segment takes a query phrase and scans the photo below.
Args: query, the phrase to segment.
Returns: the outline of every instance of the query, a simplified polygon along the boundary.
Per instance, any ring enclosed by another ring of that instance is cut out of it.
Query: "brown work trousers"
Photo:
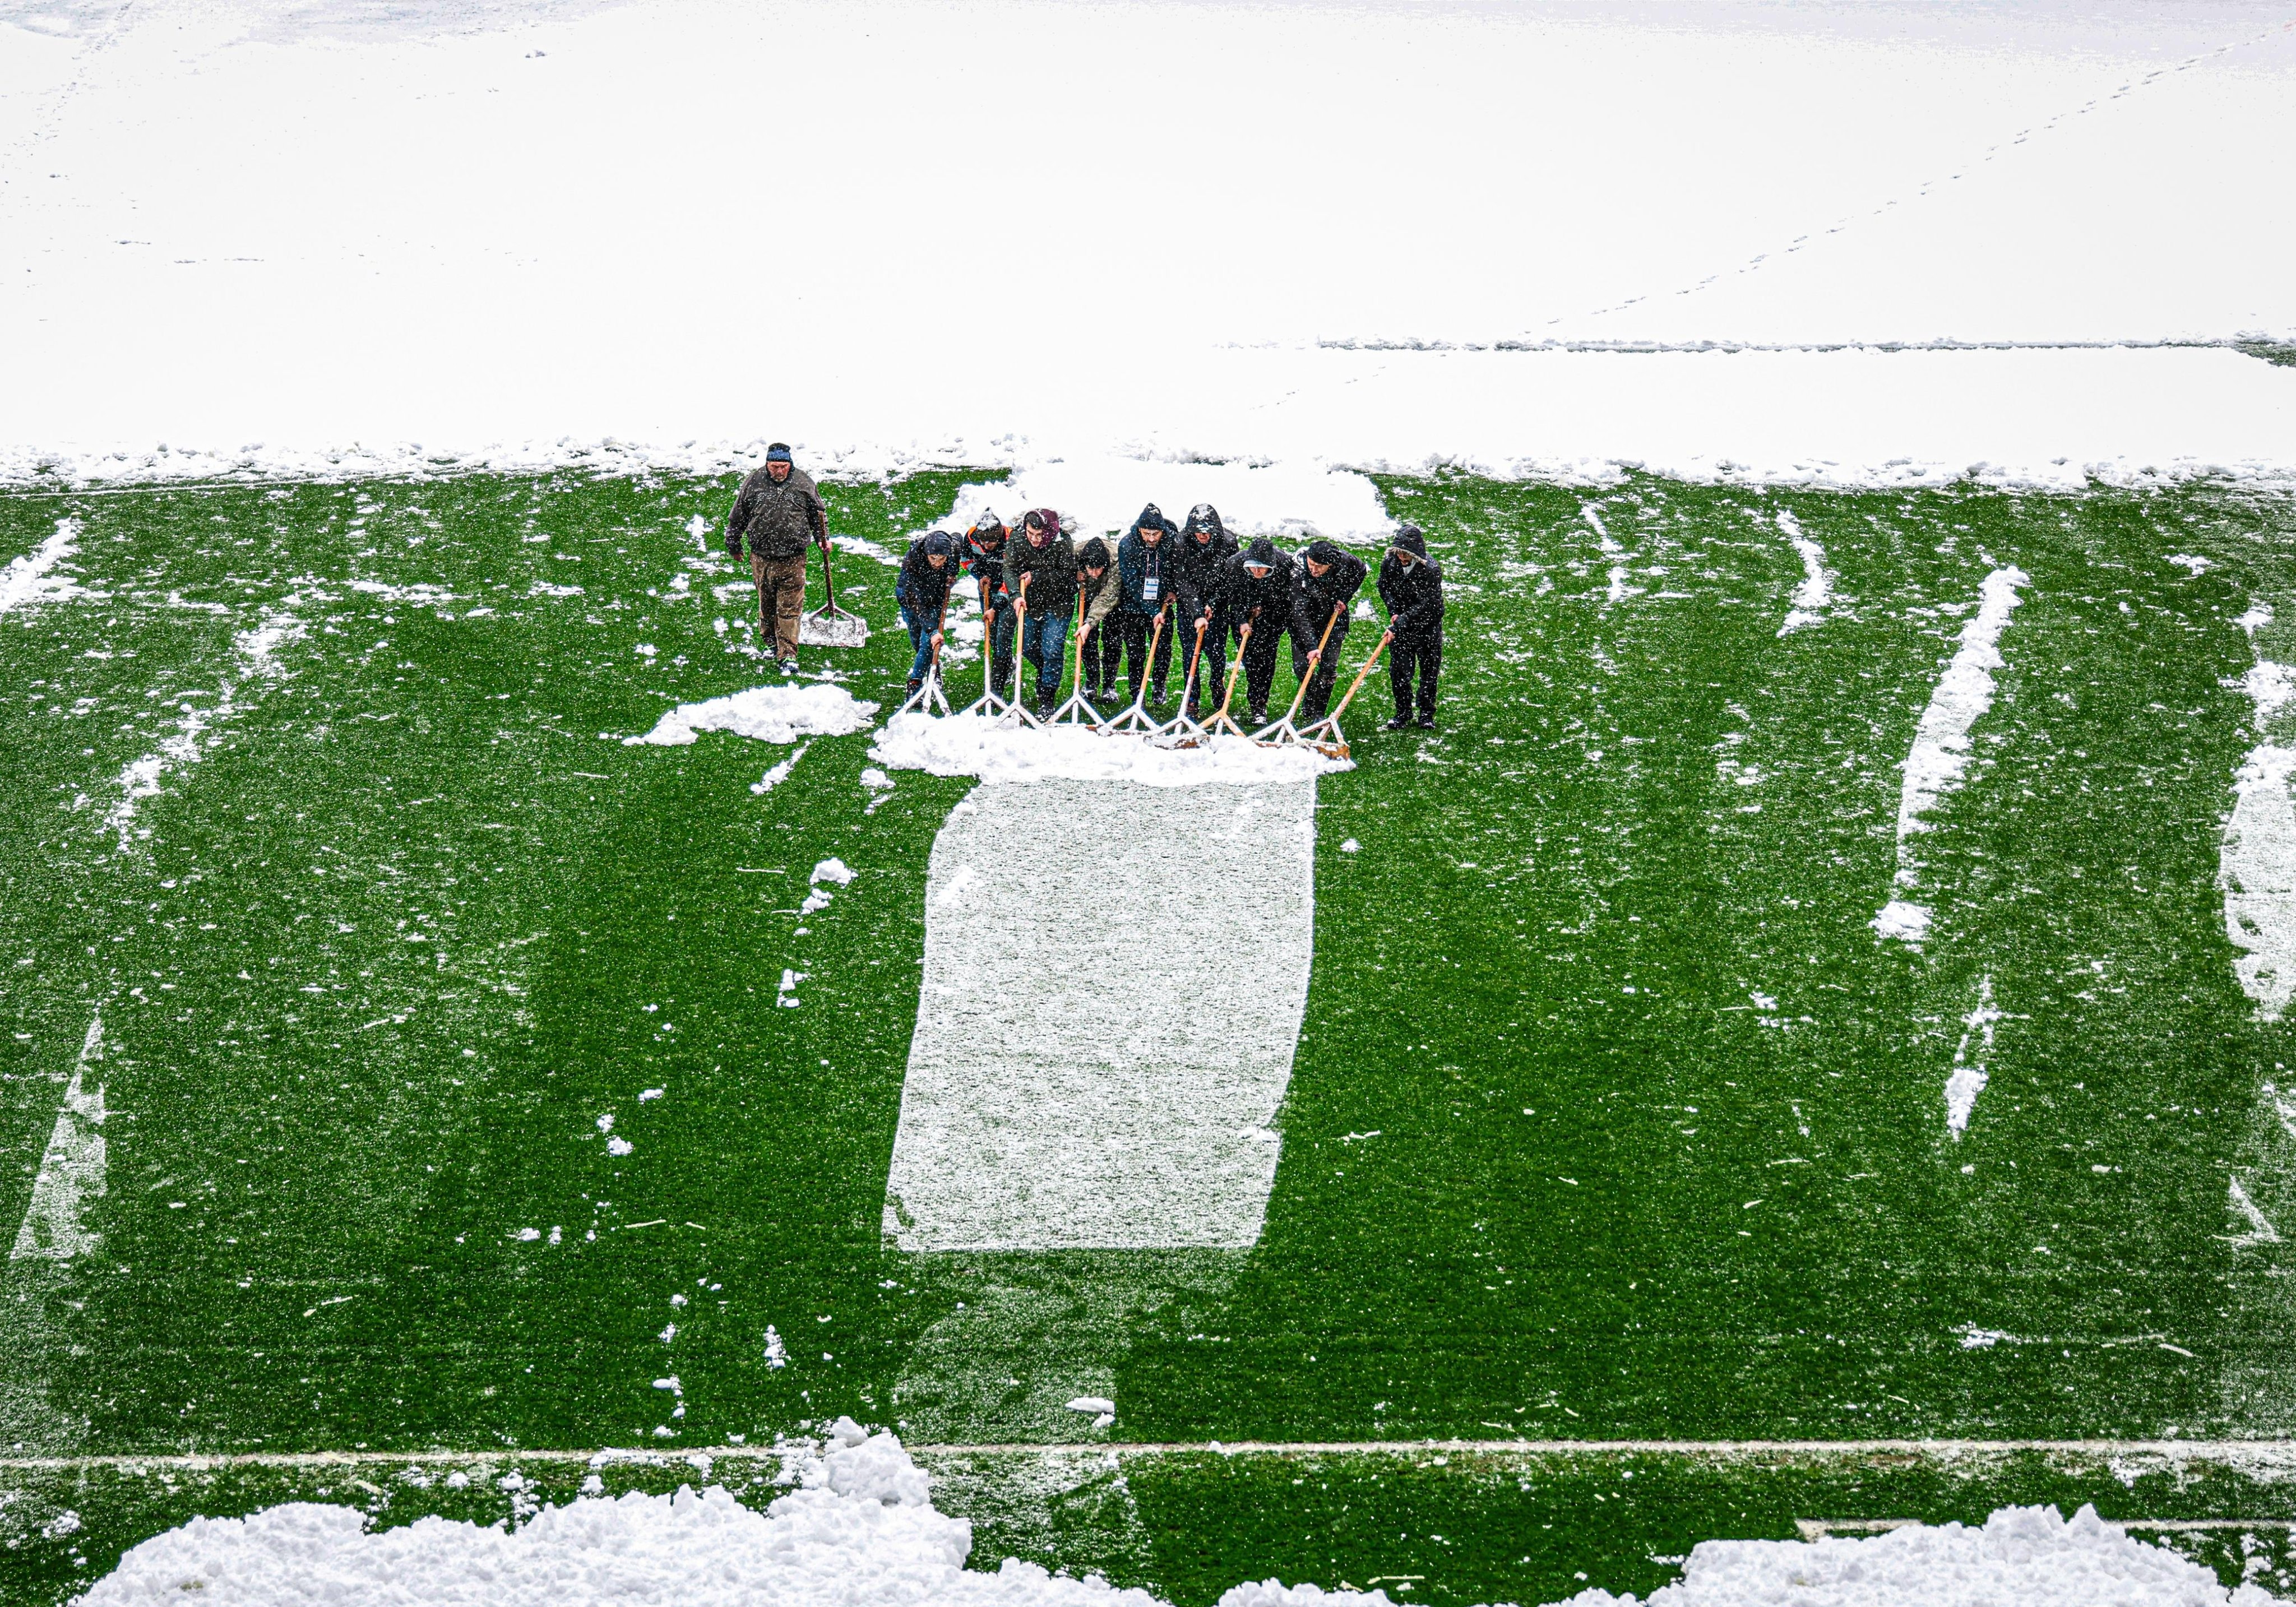
[[[771,559],[753,553],[750,556],[759,599],[759,627],[761,645],[770,638],[776,660],[786,660],[796,659],[806,585],[807,555],[803,552],[786,559]]]

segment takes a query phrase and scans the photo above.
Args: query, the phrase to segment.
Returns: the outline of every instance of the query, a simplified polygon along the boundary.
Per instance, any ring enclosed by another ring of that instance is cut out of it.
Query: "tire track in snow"
[[[921,997],[888,1185],[885,1230],[905,1250],[1249,1249],[1259,1236],[1282,1145],[1274,1125],[1290,1078],[1312,962],[1314,783],[1203,785],[1178,791],[1122,782],[987,782],[954,809],[931,855]]]
[[[1993,570],[1980,585],[1978,612],[1961,629],[1959,646],[1939,680],[1923,715],[1904,767],[1897,827],[1895,889],[1909,893],[1918,889],[1921,865],[1911,849],[1914,835],[1930,829],[1927,813],[1961,785],[1970,758],[1969,737],[1975,722],[1990,709],[1996,692],[1992,671],[2004,666],[1997,644],[2030,578],[2013,564]],[[1917,944],[1927,938],[1932,912],[1926,905],[1894,896],[1869,923],[1880,936]]]
[[[2260,657],[2242,683],[2254,705],[2254,723],[2259,738],[2234,776],[2235,801],[2225,826],[2218,857],[2227,938],[2241,953],[2233,966],[2242,989],[2256,1004],[2255,1018],[2260,1024],[2279,1021],[2296,987],[2296,806],[2292,806],[2291,780],[2296,774],[2296,748],[2279,744],[2270,734],[2275,717],[2296,697],[2296,670]],[[2274,618],[2269,607],[2258,603],[2240,621],[2251,638]]]

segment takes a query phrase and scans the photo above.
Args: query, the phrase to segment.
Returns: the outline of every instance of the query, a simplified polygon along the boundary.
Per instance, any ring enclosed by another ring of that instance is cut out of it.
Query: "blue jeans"
[[[914,654],[907,679],[922,682],[933,658],[932,638],[937,621],[914,611],[905,601],[899,605],[900,621],[911,635]]]
[[[1063,654],[1071,616],[1064,613],[1038,615],[1032,613],[1026,616],[1022,625],[1021,653],[1023,660],[1037,666],[1037,693],[1039,701],[1052,699],[1062,681],[1064,668]]]

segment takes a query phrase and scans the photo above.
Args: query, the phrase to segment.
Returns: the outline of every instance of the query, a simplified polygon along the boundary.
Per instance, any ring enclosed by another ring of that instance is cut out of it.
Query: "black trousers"
[[[1102,687],[1113,685],[1120,671],[1123,644],[1119,614],[1111,613],[1095,625],[1082,644],[1082,662],[1085,688],[1089,694]]]
[[[1442,632],[1439,621],[1430,633],[1407,636],[1398,635],[1390,647],[1390,682],[1398,717],[1408,717],[1414,713],[1413,684],[1416,677],[1416,713],[1423,717],[1431,717],[1435,711],[1442,655]]]
[[[1115,654],[1119,645],[1129,666],[1128,676],[1129,693],[1137,698],[1145,675],[1153,687],[1162,689],[1168,678],[1173,655],[1173,630],[1168,616],[1163,632],[1156,633],[1153,616],[1122,612],[1111,615],[1103,628],[1111,631],[1109,679],[1115,678]],[[1149,644],[1152,635],[1155,643],[1152,664]]]
[[[1306,657],[1315,645],[1312,641],[1294,637],[1292,646],[1292,662],[1295,677],[1308,682],[1297,722],[1303,726],[1325,716],[1338,673],[1341,666],[1342,650],[1351,620],[1343,614],[1332,627],[1328,639],[1324,643],[1322,658],[1315,664],[1311,677]]]
[[[1201,653],[1195,649],[1195,620],[1184,620],[1180,650],[1185,654],[1194,655],[1196,665],[1195,698],[1191,709],[1199,712],[1217,709],[1226,693],[1228,640],[1228,625],[1216,613],[1203,632]],[[1185,675],[1186,660],[1182,661]]]
[[[1264,619],[1255,623],[1250,636],[1244,642],[1242,658],[1249,709],[1264,711],[1267,701],[1284,633],[1274,621]]]

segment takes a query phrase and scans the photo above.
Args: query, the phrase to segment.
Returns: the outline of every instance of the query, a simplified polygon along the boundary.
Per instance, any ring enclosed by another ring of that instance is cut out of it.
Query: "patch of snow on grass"
[[[9,1257],[13,1261],[37,1258],[64,1261],[98,1248],[102,1236],[86,1226],[86,1207],[107,1192],[107,1145],[102,1129],[106,1115],[102,1082],[88,1091],[84,1081],[87,1070],[102,1058],[103,1029],[100,1009],[92,1020],[69,1082],[35,1180],[30,1200]]]
[[[63,562],[76,554],[80,527],[78,519],[59,519],[54,532],[30,553],[11,560],[4,570],[0,570],[0,616],[37,603],[66,600],[86,594],[67,576],[55,572]]]
[[[769,791],[789,778],[798,762],[808,750],[810,742],[800,745],[785,758],[765,771],[759,782],[750,784],[753,794],[761,795]]]
[[[1825,566],[1824,547],[1804,533],[1798,521],[1790,511],[1780,510],[1775,518],[1777,527],[1797,551],[1804,565],[1804,576],[1791,601],[1789,611],[1777,634],[1781,638],[1794,631],[1821,623],[1832,596],[1833,575]]]
[[[1258,1242],[1283,1144],[1275,1126],[1292,1068],[1314,949],[1314,782],[1207,787],[1177,797],[1157,786],[1072,779],[988,782],[955,807],[935,842],[929,867],[923,975],[887,1192],[884,1231],[906,1250],[1246,1249]],[[1032,968],[1039,981],[1022,992],[980,988],[978,980]],[[1014,911],[1084,911],[1051,929]],[[1062,963],[1045,971],[1037,959],[1047,940],[1059,942]],[[1008,848],[1024,838],[1040,848],[1016,859]]]
[[[664,713],[653,729],[644,735],[622,738],[625,745],[687,745],[703,730],[717,730],[773,743],[789,743],[805,736],[849,734],[867,728],[879,705],[857,699],[835,685],[816,683],[800,685],[779,685],[758,687],[698,703],[681,704]]]
[[[2004,666],[1997,644],[2030,578],[2020,568],[2006,566],[1991,570],[1980,586],[1978,612],[1963,627],[1957,650],[1943,673],[1922,716],[1904,767],[1897,830],[1896,887],[1910,891],[1918,886],[1920,865],[1911,851],[1911,838],[1929,828],[1926,814],[1961,783],[1970,758],[1970,730],[1990,708],[1996,693],[1992,671]],[[1879,935],[1917,944],[1927,935],[1931,911],[1915,901],[1893,898],[1870,922]]]
[[[1075,725],[1029,730],[976,715],[935,717],[913,712],[897,715],[888,722],[870,750],[870,758],[892,769],[914,769],[942,776],[972,775],[999,782],[1059,780],[1128,782],[1161,788],[1219,783],[1300,781],[1354,767],[1306,746],[1263,747],[1244,738],[1223,736],[1193,749],[1168,749],[1133,735],[1103,735]]]
[[[1957,1142],[1968,1126],[1977,1100],[1990,1078],[1988,1068],[1994,1042],[1994,1024],[2005,1018],[1994,1005],[1990,975],[1980,978],[1977,1006],[1963,1020],[1964,1030],[1954,1055],[1954,1068],[1945,1083],[1944,1093],[1948,1113],[1948,1127]],[[1979,1049],[1974,1060],[1969,1054],[1972,1037],[1978,1038]]]
[[[2234,776],[2235,801],[2220,840],[2218,881],[2222,889],[2227,937],[2241,952],[2234,961],[2235,975],[2244,993],[2256,1003],[2256,1020],[2267,1023],[2280,1021],[2296,988],[2296,805],[2292,805],[2291,783],[2296,773],[2296,749],[2274,741],[2268,726],[2296,695],[2296,678],[2287,666],[2262,659],[2249,670],[2243,684],[2254,706],[2254,720],[2259,737]],[[2269,608],[2257,604],[2239,622],[2252,636],[2273,619]]]

